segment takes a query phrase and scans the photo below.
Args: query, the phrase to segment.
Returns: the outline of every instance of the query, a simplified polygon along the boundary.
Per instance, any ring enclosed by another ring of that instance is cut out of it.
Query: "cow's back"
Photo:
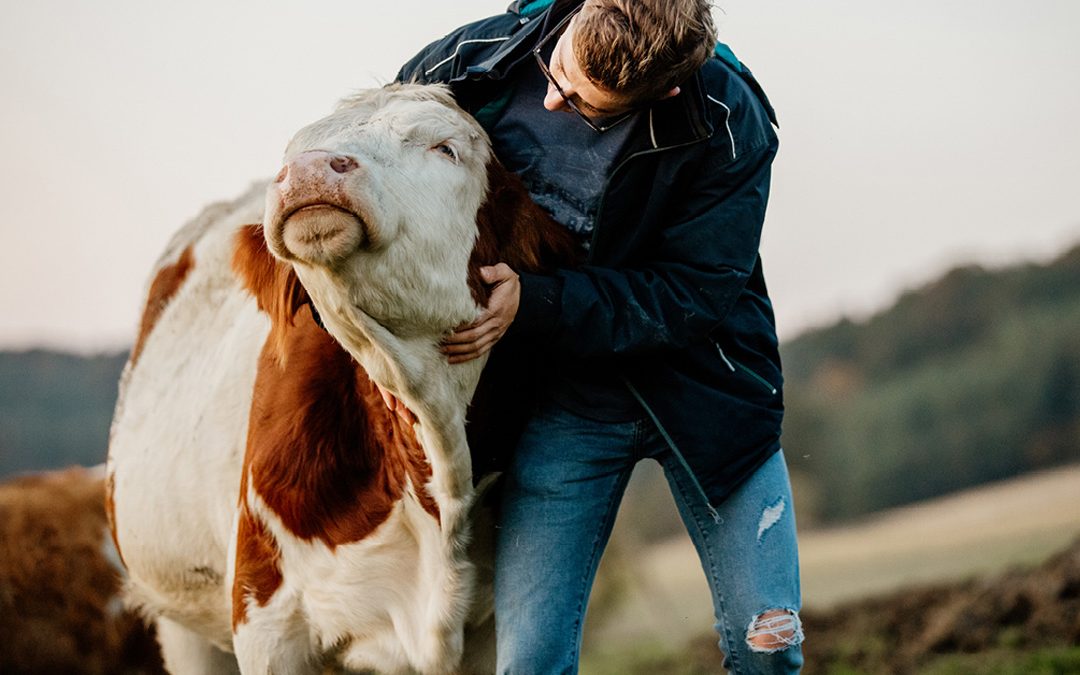
[[[221,647],[230,648],[229,594],[225,584],[227,555],[237,499],[257,359],[270,325],[234,274],[230,264],[236,230],[261,219],[264,185],[257,185],[234,203],[214,205],[176,234],[151,276],[139,336],[123,375],[110,440],[108,471],[108,498],[117,544],[130,575],[128,599],[154,615],[165,615],[194,628]]]

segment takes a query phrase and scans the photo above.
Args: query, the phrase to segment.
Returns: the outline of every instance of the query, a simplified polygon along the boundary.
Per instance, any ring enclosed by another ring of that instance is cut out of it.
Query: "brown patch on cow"
[[[252,225],[238,235],[232,263],[273,323],[270,335],[260,355],[250,418],[244,472],[250,472],[253,488],[291,533],[304,540],[319,539],[331,548],[363,539],[385,521],[411,481],[421,506],[438,521],[438,506],[425,488],[432,471],[411,426],[389,410],[365,371],[334,339],[314,322],[311,312],[299,310],[308,300],[291,267],[274,259],[263,242],[261,230]]]
[[[363,368],[304,312],[296,317],[296,326],[284,334],[286,361],[282,364],[269,340],[260,357],[250,418],[245,470],[250,470],[254,488],[287,529],[302,540],[319,539],[331,548],[363,539],[387,519],[410,478],[423,507],[437,519],[439,509],[424,489],[432,470],[411,427],[389,410]]]
[[[478,236],[469,262],[468,283],[473,296],[477,303],[485,306],[491,293],[479,273],[479,268],[504,262],[516,272],[538,272],[549,271],[555,267],[571,265],[581,258],[581,249],[571,233],[533,202],[520,178],[508,170],[493,158],[488,165],[488,194],[477,214]]]
[[[151,284],[141,321],[139,333],[131,357],[131,363],[137,362],[148,338],[161,314],[179,289],[195,264],[192,249],[189,245],[182,253],[176,262],[161,269],[157,274]]]
[[[310,299],[291,265],[278,261],[269,251],[260,224],[243,226],[236,235],[232,262],[233,269],[243,281],[245,286],[255,297],[259,308],[270,316],[272,323],[270,341],[275,347],[279,360],[283,361],[286,357],[286,334],[295,322],[295,317],[302,307],[310,303]]]
[[[114,474],[110,472],[106,477],[105,486],[105,496],[104,505],[107,522],[111,538],[118,556],[122,564],[126,567],[122,552],[118,542],[115,511],[114,495],[115,491],[115,478]]]
[[[234,632],[247,618],[247,600],[253,597],[259,606],[265,606],[283,582],[280,566],[280,552],[273,537],[262,520],[252,514],[244,496],[242,496],[241,511],[238,524],[235,574],[232,591],[232,627]],[[246,495],[246,476],[241,485],[242,495]]]
[[[112,673],[164,673],[153,632],[133,613],[125,611],[119,603],[121,577],[105,551],[107,519],[103,497],[105,482],[92,471],[78,468],[26,476],[0,483],[0,624],[3,628],[0,673],[79,673],[105,675]]]

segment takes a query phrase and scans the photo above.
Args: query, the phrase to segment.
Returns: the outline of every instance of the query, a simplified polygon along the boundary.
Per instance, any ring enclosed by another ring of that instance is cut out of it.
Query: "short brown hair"
[[[583,72],[594,84],[638,102],[660,98],[668,91],[684,82],[704,64],[715,46],[716,32],[712,19],[710,3],[706,0],[589,0],[575,19],[574,54]]]

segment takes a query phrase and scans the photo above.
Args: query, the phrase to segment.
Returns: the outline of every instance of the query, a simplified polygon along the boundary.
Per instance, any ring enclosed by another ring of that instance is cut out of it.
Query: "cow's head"
[[[337,319],[346,308],[357,309],[400,337],[445,332],[474,318],[485,296],[475,278],[475,267],[513,256],[540,243],[530,223],[514,224],[521,214],[510,205],[494,206],[509,176],[493,160],[487,136],[473,118],[457,107],[447,89],[433,86],[398,85],[361,93],[343,102],[333,114],[302,129],[289,143],[281,170],[267,192],[264,233],[272,254],[293,264],[305,288]],[[540,261],[533,252],[533,260],[506,260],[513,266],[535,267]],[[495,231],[518,230],[518,235],[495,235]],[[533,245],[519,244],[524,235]]]
[[[489,297],[478,272],[480,266],[504,262],[517,271],[537,271],[572,259],[576,245],[570,235],[532,202],[520,181],[496,162],[482,127],[456,105],[447,89],[439,86],[395,85],[360,93],[342,103],[334,113],[302,129],[288,145],[282,170],[268,187],[262,236],[246,229],[239,240],[233,264],[274,324],[271,339],[283,363],[295,339],[294,318],[310,296],[331,335],[364,366],[371,378],[423,410],[419,382],[428,390],[426,398],[446,403],[456,416],[470,397],[484,360],[450,368],[436,346],[443,335],[476,316]],[[262,238],[278,261],[266,254]]]

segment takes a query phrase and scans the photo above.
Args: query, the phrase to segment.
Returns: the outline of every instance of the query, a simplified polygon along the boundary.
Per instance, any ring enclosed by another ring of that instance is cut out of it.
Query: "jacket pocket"
[[[726,355],[722,348],[718,342],[712,341],[720,358],[731,373],[736,374],[741,373],[743,376],[752,381],[758,386],[764,389],[769,395],[775,395],[778,393],[776,387],[766,379],[751,369],[740,362]]]

